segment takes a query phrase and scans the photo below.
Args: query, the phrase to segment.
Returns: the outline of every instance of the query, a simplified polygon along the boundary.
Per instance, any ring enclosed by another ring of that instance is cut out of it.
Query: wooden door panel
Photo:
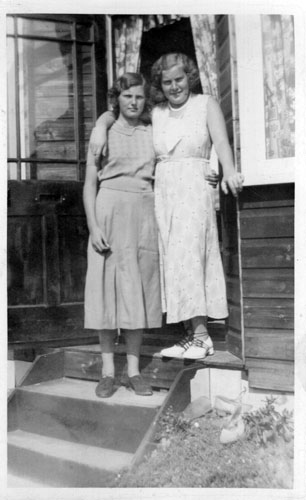
[[[44,302],[43,258],[42,233],[41,221],[39,216],[17,216],[10,218],[7,234],[8,258],[8,303],[13,306],[43,304]]]
[[[71,215],[58,216],[59,251],[60,275],[61,303],[82,302],[84,297],[84,282],[87,265],[87,253],[88,231],[85,216]]]
[[[69,304],[69,305],[41,307],[23,307],[13,308],[9,307],[8,314],[8,321],[9,325],[8,332],[8,338],[9,348],[40,347],[44,345],[51,345],[55,346],[68,345],[72,345],[84,343],[97,343],[97,337],[94,333],[84,329],[84,323],[83,304]]]
[[[83,328],[83,304],[85,277],[87,262],[87,253],[88,233],[82,198],[82,182],[61,182],[9,181],[8,233],[8,249],[9,289],[8,296],[9,344],[28,344],[50,342],[65,345],[85,339],[90,342],[90,333]]]

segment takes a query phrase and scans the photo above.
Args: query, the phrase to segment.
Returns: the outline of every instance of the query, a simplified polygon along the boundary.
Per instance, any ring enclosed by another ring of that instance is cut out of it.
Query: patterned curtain
[[[121,16],[114,24],[115,52],[115,78],[119,77],[126,72],[138,72],[140,61],[140,47],[143,28],[143,18],[140,16]]]
[[[262,27],[263,57],[264,87],[265,118],[266,154],[267,159],[291,157],[295,156],[295,65],[294,42],[294,31],[293,16],[269,15],[261,15]]]
[[[199,70],[202,89],[204,94],[210,94],[219,101],[219,95],[217,71],[216,58],[216,36],[215,17],[212,15],[191,15],[190,20],[195,48],[197,63]],[[218,159],[214,147],[212,147],[210,161],[211,169],[218,173],[219,170]],[[220,207],[219,190],[215,190],[214,194],[215,202],[215,209],[219,211]]]
[[[183,17],[187,17],[189,16],[171,15],[145,15],[141,16],[131,15],[124,15],[120,16],[113,16],[114,24],[115,54],[115,78],[117,78],[127,71],[136,72],[139,70],[140,64],[140,49],[142,33],[151,29],[165,26],[179,20]]]
[[[218,100],[219,96],[217,72],[216,59],[216,34],[215,17],[212,15],[191,15],[190,19],[196,55],[197,63],[199,69],[202,88],[204,94],[210,94]]]

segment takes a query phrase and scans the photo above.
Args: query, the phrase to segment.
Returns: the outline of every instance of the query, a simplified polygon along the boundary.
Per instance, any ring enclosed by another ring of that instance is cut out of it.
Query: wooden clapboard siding
[[[262,330],[259,326],[252,328],[245,327],[246,351],[246,356],[250,358],[273,359],[277,358],[279,360],[293,361],[294,357],[294,345],[292,331],[291,329],[272,329],[270,330],[266,329]]]
[[[55,179],[59,180],[68,181],[76,181],[78,178],[78,172],[76,164],[61,164],[63,163],[53,164],[54,163],[49,164],[43,163],[44,164],[36,163],[36,170],[35,175],[37,180],[44,181],[51,181]]]
[[[220,204],[222,217],[222,252],[223,262],[226,278],[229,313],[228,322],[227,347],[229,351],[239,357],[243,358],[243,349],[241,307],[240,278],[239,256],[238,247],[239,236],[237,222],[237,205],[235,200],[231,195],[225,196],[221,194]],[[234,32],[233,26],[229,17],[223,16],[216,16],[217,26],[217,55],[219,78],[220,103],[226,122],[227,130],[230,142],[235,153],[237,146],[237,125],[235,119],[237,112],[235,105],[237,101],[234,97],[236,90],[236,83],[232,76],[235,71],[235,55]],[[239,166],[236,161],[237,168]]]
[[[264,328],[293,328],[294,324],[294,305],[292,299],[271,298],[271,296],[268,298],[249,298],[244,295],[244,323],[246,327],[262,326]]]
[[[247,358],[248,376],[249,386],[260,389],[266,389],[280,391],[286,391],[290,392],[293,390],[294,382],[294,365],[292,361],[288,361],[271,359],[267,360],[263,359]]]
[[[242,270],[243,311],[245,334],[245,356],[250,385],[257,388],[292,391],[294,384],[294,274],[294,188],[293,184],[245,187],[240,199],[241,256]]]
[[[294,290],[293,275],[293,270],[288,268],[276,267],[275,262],[273,262],[274,266],[273,268],[260,268],[255,266],[253,261],[253,268],[244,268],[243,274],[244,282],[243,288],[245,296],[252,298],[263,298],[268,299],[271,297],[285,299],[293,299]],[[266,258],[264,264],[267,265]],[[257,255],[257,264],[258,262],[258,253]]]
[[[244,239],[252,238],[253,239],[285,237],[293,237],[294,206],[290,207],[280,207],[258,208],[255,210],[245,210],[241,219],[241,234]]]
[[[241,249],[242,265],[244,269],[248,269],[252,268],[257,269],[284,269],[293,267],[294,259],[294,241],[293,237],[281,238],[268,238],[261,239],[242,239],[241,244]]]

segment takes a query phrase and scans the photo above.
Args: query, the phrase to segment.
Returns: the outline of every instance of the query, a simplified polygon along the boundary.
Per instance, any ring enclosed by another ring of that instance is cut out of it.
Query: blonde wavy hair
[[[164,102],[167,100],[164,95],[161,84],[162,76],[162,72],[171,68],[174,66],[179,65],[183,66],[184,71],[188,77],[189,88],[191,92],[200,90],[200,77],[198,69],[194,61],[188,56],[182,53],[169,53],[160,57],[153,65],[151,71],[151,84],[150,97],[153,104]]]

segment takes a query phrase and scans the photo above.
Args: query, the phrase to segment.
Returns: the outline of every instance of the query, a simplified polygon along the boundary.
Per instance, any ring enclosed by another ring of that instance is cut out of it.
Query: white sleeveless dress
[[[191,95],[186,104],[177,110],[171,110],[167,103],[155,107],[153,111],[153,139],[155,152],[158,160],[155,177],[155,210],[158,227],[161,270],[161,287],[163,312],[167,312],[167,323],[175,323],[197,316],[207,316],[218,319],[228,317],[225,281],[219,247],[213,188],[209,185],[204,176],[210,170],[209,162],[211,143],[207,125],[207,103],[210,95]]]

